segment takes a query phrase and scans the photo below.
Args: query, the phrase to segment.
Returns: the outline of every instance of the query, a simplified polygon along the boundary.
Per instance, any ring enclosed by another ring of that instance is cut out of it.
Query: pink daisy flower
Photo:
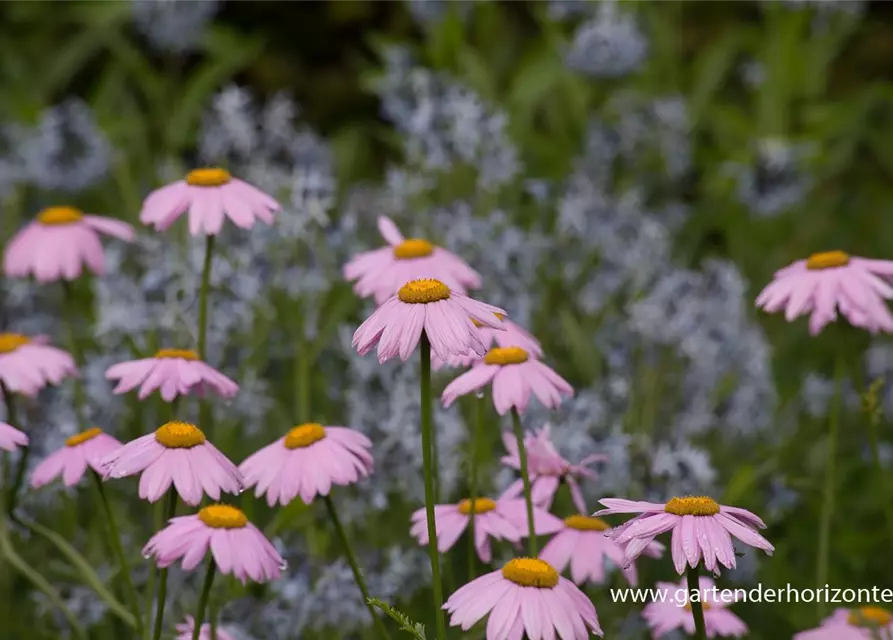
[[[679,583],[658,582],[656,589],[670,596],[662,600],[655,600],[647,605],[642,614],[656,639],[677,629],[683,629],[687,635],[694,635],[695,631],[694,619],[688,594],[684,602],[674,601],[672,594],[689,593],[686,578]],[[708,577],[699,577],[700,600],[703,610],[706,634],[708,638],[723,637],[740,637],[745,635],[748,629],[744,622],[727,608],[728,604],[718,597],[713,580]]]
[[[526,410],[531,395],[535,395],[546,408],[553,409],[559,406],[563,396],[573,396],[573,389],[569,384],[549,367],[534,358],[524,349],[519,347],[496,347],[490,349],[480,362],[448,384],[441,397],[444,406],[448,407],[459,397],[478,390],[491,383],[494,403],[498,414],[503,415],[514,407],[521,414]]]
[[[626,560],[631,563],[657,535],[672,530],[671,552],[676,570],[681,574],[685,571],[686,561],[694,569],[702,559],[707,570],[719,574],[719,564],[731,569],[735,569],[736,563],[731,535],[752,547],[762,549],[770,555],[774,552],[774,546],[755,530],[766,526],[758,516],[744,509],[720,505],[710,497],[674,497],[665,504],[619,499],[601,499],[601,504],[608,508],[595,512],[594,516],[622,513],[638,513],[636,517],[611,530],[609,535],[617,543],[626,546]]]
[[[524,349],[537,358],[541,358],[543,354],[542,348],[538,340],[531,334],[516,323],[507,318],[504,314],[495,314],[503,322],[504,330],[497,330],[484,326],[475,320],[471,321],[480,331],[486,348],[493,346],[506,347],[518,346]],[[452,357],[446,362],[436,358],[432,359],[432,369],[437,370],[444,366],[461,367],[467,367],[477,362],[482,358],[476,353],[472,351],[464,355]]]
[[[460,588],[450,597],[444,607],[451,615],[449,624],[467,631],[489,613],[486,629],[486,640],[520,640],[525,636],[532,639],[546,638],[568,640],[586,640],[591,633],[603,636],[594,605],[582,591],[542,559],[516,558],[509,561],[502,569],[483,575]]]
[[[486,498],[478,498],[474,501],[475,523],[475,545],[479,558],[487,564],[492,557],[490,538],[517,543],[528,535],[526,505],[523,499],[502,496],[497,500]],[[471,519],[472,504],[470,499],[465,499],[457,504],[434,505],[435,523],[439,552],[444,553],[452,547],[468,526]],[[534,508],[534,525],[536,535],[545,535],[553,533],[563,528],[561,521],[541,508]],[[425,508],[413,512],[410,534],[423,546],[427,546],[429,540]]]
[[[172,484],[185,503],[195,506],[200,503],[203,493],[215,500],[219,500],[221,491],[232,494],[239,494],[243,488],[243,479],[237,467],[207,440],[203,432],[192,424],[180,422],[168,422],[154,432],[129,442],[102,459],[99,464],[104,471],[104,479],[125,477],[142,473],[139,485],[139,497],[153,503],[160,499]]]
[[[260,497],[266,493],[267,504],[271,507],[278,502],[281,506],[285,506],[299,496],[305,504],[310,504],[316,495],[327,496],[332,485],[345,486],[356,482],[372,473],[373,460],[369,450],[373,444],[366,436],[349,428],[308,423],[293,428],[283,437],[256,452],[242,462],[239,469],[243,476],[246,488],[255,487],[255,496]]]
[[[349,281],[355,281],[354,290],[361,297],[373,296],[378,306],[394,295],[401,286],[411,280],[422,278],[434,278],[444,283],[454,292],[465,294],[468,289],[480,288],[481,276],[456,255],[423,239],[405,239],[393,221],[381,215],[378,219],[379,231],[389,246],[357,255],[344,266],[343,275]]]
[[[12,426],[6,423],[0,422],[0,449],[10,452],[14,451],[19,447],[28,446],[29,440],[26,434]]]
[[[429,339],[433,355],[443,360],[473,351],[483,355],[487,351],[480,332],[471,321],[476,320],[483,325],[502,330],[503,324],[495,314],[505,314],[504,310],[472,299],[452,290],[440,280],[422,279],[405,283],[395,295],[388,299],[367,318],[354,333],[352,345],[360,355],[365,355],[378,345],[378,359],[382,363],[398,355],[405,363],[419,343],[423,330]]]
[[[884,608],[873,606],[866,606],[855,609],[837,608],[831,616],[824,620],[820,627],[795,634],[792,640],[869,640],[879,637],[893,637],[893,614]]]
[[[286,569],[286,563],[259,529],[252,524],[241,510],[229,505],[213,505],[202,508],[197,514],[171,518],[167,527],[155,534],[142,550],[145,557],[154,557],[159,568],[167,568],[182,558],[181,567],[188,572],[195,569],[210,549],[214,561],[219,571],[224,574],[232,574],[244,584],[249,580],[260,583],[279,578],[282,570]]]
[[[88,466],[98,473],[103,475],[104,471],[100,464],[100,460],[123,445],[118,440],[104,432],[99,428],[91,428],[67,439],[64,447],[51,454],[36,466],[31,478],[31,487],[40,488],[61,475],[65,485],[71,487],[78,483],[87,471]]]
[[[816,335],[829,323],[836,320],[838,310],[853,325],[875,333],[879,331],[893,332],[893,317],[884,300],[893,298],[893,288],[884,279],[893,276],[893,261],[852,257],[840,250],[814,254],[805,260],[799,260],[775,273],[773,281],[766,286],[756,300],[756,305],[771,313],[784,309],[786,321],[792,321],[802,314],[810,314],[809,329],[811,335]]]
[[[65,378],[77,374],[77,369],[74,361],[69,353],[48,344],[48,339],[44,336],[31,337],[13,333],[0,333],[0,380],[9,390],[29,396],[33,396],[47,384],[58,384]]]
[[[268,224],[273,222],[273,213],[280,209],[278,202],[252,185],[233,177],[228,171],[220,168],[203,168],[190,171],[184,179],[155,190],[145,200],[140,215],[140,222],[153,226],[158,231],[165,231],[186,212],[189,211],[189,231],[191,235],[217,235],[221,230],[226,217],[238,227],[250,230],[258,219]]]
[[[571,569],[571,577],[576,584],[580,585],[587,581],[597,584],[603,583],[605,579],[605,557],[621,570],[631,586],[637,586],[637,573],[634,563],[626,563],[624,548],[605,535],[610,531],[610,526],[599,518],[582,515],[574,515],[564,519],[562,528],[546,545],[538,556],[561,573],[570,563]],[[646,546],[643,553],[654,558],[661,558],[665,549],[664,545],[655,541]]]
[[[113,393],[120,394],[128,392],[139,386],[138,399],[143,400],[159,389],[164,401],[170,402],[179,395],[186,395],[194,391],[202,397],[209,388],[225,399],[233,398],[238,392],[239,385],[201,360],[196,352],[190,350],[172,349],[162,349],[156,353],[154,357],[120,363],[112,366],[106,372],[106,379],[119,381]]]
[[[109,235],[131,243],[134,239],[134,230],[129,224],[113,219],[85,214],[71,207],[52,207],[42,211],[11,240],[5,251],[3,270],[8,277],[24,277],[33,276],[40,282],[45,283],[62,279],[73,280],[80,276],[85,265],[96,275],[103,275],[106,269],[104,253],[100,240],[100,234]]]
[[[176,640],[192,640],[195,627],[195,620],[193,616],[187,614],[185,622],[176,625],[176,629],[177,633]],[[199,640],[212,640],[211,629],[210,623],[206,623],[202,625],[199,636]],[[216,640],[235,640],[235,638],[222,628],[218,627],[216,631]]]

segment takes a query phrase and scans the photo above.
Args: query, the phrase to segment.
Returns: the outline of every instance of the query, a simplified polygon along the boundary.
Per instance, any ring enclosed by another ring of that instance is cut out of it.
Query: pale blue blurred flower
[[[205,33],[206,26],[216,13],[219,6],[218,0],[131,0],[132,15],[135,26],[154,48],[163,53],[185,54],[199,48]]]
[[[638,27],[632,15],[618,8],[614,1],[600,2],[595,15],[588,21],[578,27],[569,50],[566,55],[566,62],[569,67],[595,78],[617,78],[636,71],[641,65],[648,53],[648,42]]]

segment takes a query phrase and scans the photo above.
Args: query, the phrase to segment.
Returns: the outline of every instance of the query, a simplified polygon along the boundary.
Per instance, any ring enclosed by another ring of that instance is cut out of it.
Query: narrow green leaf
[[[384,602],[375,598],[368,598],[367,601],[372,606],[381,610],[398,624],[401,630],[409,634],[418,640],[427,640],[425,628],[421,623],[414,623],[408,616]]]
[[[732,68],[743,43],[738,31],[730,31],[722,36],[710,47],[703,53],[699,55],[693,69],[693,81],[689,98],[689,107],[692,125],[697,126],[706,108],[710,105]]]

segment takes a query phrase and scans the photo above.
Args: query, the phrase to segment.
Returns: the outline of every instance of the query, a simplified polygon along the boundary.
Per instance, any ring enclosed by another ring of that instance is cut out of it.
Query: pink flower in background
[[[31,476],[31,487],[40,488],[61,475],[66,486],[73,486],[79,482],[87,470],[88,466],[98,473],[103,474],[104,470],[100,465],[100,460],[123,445],[115,438],[105,433],[99,428],[91,428],[67,439],[64,447],[51,454],[37,465]]]
[[[523,637],[538,639],[587,640],[591,633],[603,636],[594,605],[582,591],[542,559],[516,558],[509,561],[502,569],[484,575],[464,585],[451,595],[444,607],[450,614],[450,624],[467,631],[489,613],[486,629],[486,640],[519,640]]]
[[[191,235],[216,235],[221,231],[226,217],[239,228],[252,229],[257,219],[271,225],[274,218],[273,214],[281,209],[279,203],[252,185],[233,177],[228,171],[218,168],[203,168],[190,171],[184,179],[155,190],[146,198],[140,213],[140,222],[153,226],[158,231],[165,231],[186,212],[189,211],[189,231]]]
[[[874,606],[866,606],[853,609],[839,608],[829,617],[825,619],[820,627],[795,634],[792,640],[871,640],[877,638],[893,637],[893,614],[886,609]]]
[[[185,622],[179,623],[176,626],[177,635],[175,640],[192,640],[195,627],[195,620],[193,616],[187,614]],[[199,636],[199,640],[212,640],[211,627],[210,623],[206,623],[202,625]],[[219,626],[216,630],[216,640],[235,640],[235,638]]]
[[[129,224],[113,219],[85,214],[76,209],[68,207],[53,207],[41,211],[33,222],[26,225],[9,243],[5,251],[3,269],[8,277],[24,277],[33,276],[42,283],[60,280],[74,280],[80,276],[85,265],[95,274],[103,275],[106,269],[105,258],[99,234],[109,235],[128,242],[134,241],[134,230]]]
[[[471,321],[476,320],[486,326],[501,329],[503,325],[495,314],[504,314],[504,310],[474,300],[454,291],[440,281],[432,279],[410,281],[402,286],[396,295],[387,300],[366,319],[354,333],[352,345],[360,355],[365,355],[378,345],[378,358],[381,363],[399,355],[404,362],[408,360],[419,342],[424,331],[430,342],[432,354],[444,360],[453,355],[466,354],[470,349],[482,354],[487,352],[480,332]]]
[[[694,635],[695,631],[694,620],[688,594],[683,602],[673,601],[677,594],[688,593],[686,578],[679,583],[658,582],[656,589],[668,595],[665,599],[653,601],[646,606],[642,614],[651,630],[653,638],[657,639],[677,629],[683,629],[688,636]],[[699,577],[700,602],[703,610],[706,634],[708,638],[723,637],[741,637],[747,634],[748,628],[739,617],[727,609],[728,604],[714,590],[714,581],[708,577]],[[836,636],[834,640],[843,640]]]
[[[579,585],[587,581],[597,584],[603,583],[605,578],[605,557],[621,570],[631,586],[637,586],[637,573],[634,563],[626,564],[624,548],[605,535],[611,527],[601,519],[584,515],[574,515],[564,519],[562,528],[546,545],[538,556],[561,573],[570,563],[572,580]],[[644,549],[643,553],[654,558],[661,558],[665,549],[664,545],[653,541]]]
[[[758,516],[744,509],[720,505],[710,497],[696,497],[676,497],[664,504],[620,499],[602,499],[600,503],[606,507],[592,515],[597,516],[621,513],[638,513],[636,517],[610,531],[609,535],[617,544],[625,545],[627,562],[634,560],[657,535],[672,530],[671,551],[676,571],[681,574],[685,571],[686,563],[695,568],[702,559],[707,570],[719,574],[719,564],[731,569],[736,567],[735,555],[731,535],[750,546],[764,550],[770,555],[774,552],[774,546],[755,530],[766,526]]]
[[[136,439],[123,445],[100,461],[100,466],[104,471],[104,479],[125,477],[142,473],[139,485],[139,497],[153,503],[162,497],[172,484],[183,501],[196,507],[201,501],[203,493],[218,501],[222,492],[239,495],[243,488],[243,478],[237,467],[207,440],[203,432],[192,424],[180,422],[169,422],[152,433]]]
[[[48,339],[44,336],[29,337],[21,334],[11,333],[0,333],[0,383],[4,384],[8,390],[31,396],[36,395],[38,391],[48,384],[58,384],[65,378],[77,374],[77,369],[74,361],[69,353],[48,344]]]
[[[853,325],[875,333],[879,331],[893,332],[893,317],[884,300],[893,298],[893,288],[884,280],[893,277],[893,261],[852,257],[840,250],[814,254],[805,260],[799,260],[775,273],[774,278],[757,297],[756,305],[773,314],[784,309],[786,321],[792,321],[802,314],[810,314],[809,333],[816,336],[827,324],[836,320],[838,310]]]
[[[239,385],[209,365],[200,360],[197,353],[191,350],[171,349],[162,349],[156,353],[154,357],[120,363],[109,368],[105,374],[107,379],[119,381],[113,393],[119,394],[128,392],[139,386],[139,399],[143,400],[159,389],[164,401],[170,402],[179,395],[187,395],[194,391],[201,397],[209,388],[225,399],[231,398],[238,393]]]
[[[377,304],[381,304],[394,295],[408,281],[424,278],[438,279],[455,292],[465,294],[468,289],[480,288],[481,282],[480,275],[454,254],[423,239],[405,239],[393,221],[381,215],[378,219],[379,232],[390,246],[357,255],[344,266],[343,273],[346,280],[355,282],[354,291],[363,298],[373,296]]]
[[[28,436],[14,427],[6,423],[0,422],[0,449],[10,452],[14,451],[19,447],[27,446],[29,442]]]
[[[166,568],[182,558],[182,568],[187,571],[195,569],[209,550],[220,573],[231,574],[244,584],[249,580],[260,583],[279,578],[286,564],[275,548],[238,508],[227,505],[213,505],[202,508],[196,515],[176,517],[169,520],[168,526],[154,535],[143,549],[143,556],[154,557],[159,568]]]
[[[543,354],[542,348],[538,340],[531,334],[503,314],[495,314],[503,322],[504,330],[498,330],[482,325],[476,321],[472,321],[479,329],[486,347],[489,348],[494,345],[501,347],[509,347],[516,346],[522,348],[537,358],[541,358]],[[473,351],[461,356],[454,356],[445,362],[437,358],[432,359],[432,368],[436,370],[444,366],[459,367],[467,367],[479,361],[482,357]]]
[[[366,477],[372,472],[373,460],[369,450],[372,444],[366,436],[356,431],[343,427],[322,426],[316,423],[309,423],[292,428],[284,437],[254,453],[238,467],[243,475],[246,488],[255,487],[256,498],[266,494],[267,503],[271,507],[278,502],[283,507],[299,496],[305,504],[310,504],[316,495],[327,496],[332,485],[346,486]]]

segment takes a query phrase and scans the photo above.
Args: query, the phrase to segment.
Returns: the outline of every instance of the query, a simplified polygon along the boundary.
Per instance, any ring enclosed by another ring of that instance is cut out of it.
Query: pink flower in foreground
[[[267,504],[272,507],[277,502],[283,507],[299,496],[305,504],[310,504],[316,495],[327,496],[332,485],[347,486],[372,473],[373,460],[369,450],[372,444],[366,436],[356,431],[343,427],[323,426],[317,423],[307,423],[293,428],[283,437],[256,452],[241,463],[239,470],[243,475],[246,488],[255,487],[256,498],[266,494]]]
[[[153,535],[143,549],[143,556],[154,557],[159,568],[167,568],[182,558],[182,568],[187,571],[195,569],[209,550],[220,573],[233,575],[245,585],[248,579],[260,583],[278,578],[287,565],[275,548],[238,508],[227,505],[211,505],[201,509],[197,514],[171,518],[167,527]]]
[[[837,608],[831,616],[824,620],[820,627],[795,634],[792,640],[869,640],[879,637],[893,637],[893,614],[884,608],[873,606],[866,606],[855,609]]]
[[[192,424],[180,422],[169,422],[152,433],[136,439],[122,446],[100,461],[100,466],[104,471],[104,479],[125,477],[142,473],[139,485],[139,497],[153,503],[162,497],[172,484],[185,503],[196,507],[201,501],[203,493],[215,500],[219,500],[221,491],[232,494],[239,494],[243,488],[243,479],[237,467],[207,440],[203,432]]]
[[[484,562],[490,562],[492,556],[490,538],[516,543],[527,536],[528,530],[525,500],[503,496],[496,500],[485,498],[477,498],[474,503],[475,519],[475,545],[479,558]],[[438,549],[442,554],[450,549],[470,524],[472,504],[470,499],[465,499],[457,504],[435,505],[435,524],[438,542]],[[540,535],[551,534],[561,529],[562,525],[561,521],[541,508],[534,508],[534,518],[535,534]],[[413,512],[410,534],[423,546],[428,545],[429,539],[425,508]]]
[[[118,440],[104,432],[99,428],[91,428],[67,439],[64,447],[51,454],[37,465],[31,476],[31,485],[35,488],[42,487],[61,475],[66,486],[73,486],[79,482],[87,470],[88,466],[98,473],[103,474],[104,470],[100,465],[100,460],[123,445]]]
[[[531,395],[535,395],[546,408],[553,409],[559,406],[563,396],[573,396],[573,389],[569,384],[548,366],[529,356],[527,351],[519,347],[497,347],[489,349],[481,362],[449,383],[443,392],[441,398],[445,407],[449,407],[458,397],[479,390],[492,382],[493,386],[492,392],[495,409],[502,416],[514,407],[521,414],[526,410]]]
[[[802,314],[810,314],[809,325],[810,334],[816,335],[829,323],[837,319],[837,309],[853,325],[875,333],[879,331],[893,332],[893,317],[884,300],[893,298],[893,288],[883,279],[893,277],[893,261],[852,257],[840,250],[814,254],[805,260],[799,260],[775,273],[774,278],[757,297],[756,304],[767,312],[773,313],[784,309],[786,321],[792,321]]]
[[[0,333],[0,380],[9,390],[29,396],[33,396],[47,384],[58,384],[65,378],[77,374],[77,369],[74,361],[69,353],[48,344],[48,340],[45,336],[31,337],[13,333]]]
[[[106,272],[105,258],[99,234],[106,234],[131,243],[134,238],[133,228],[128,224],[114,219],[84,214],[79,210],[68,207],[53,207],[41,211],[34,221],[25,226],[9,243],[5,252],[3,267],[5,274],[10,277],[24,277],[33,276],[40,282],[45,283],[62,279],[73,280],[80,276],[85,265],[95,274],[102,275]]]
[[[637,586],[637,573],[634,563],[625,564],[625,549],[605,535],[610,531],[610,526],[601,519],[583,515],[574,515],[564,519],[562,528],[546,545],[538,556],[561,572],[570,564],[572,580],[579,585],[587,581],[597,584],[603,583],[605,578],[605,557],[621,569],[631,586]],[[652,542],[644,549],[644,554],[654,558],[660,558],[666,548],[661,543]]]
[[[378,345],[378,360],[382,363],[398,355],[404,362],[408,360],[419,342],[424,331],[431,345],[432,354],[444,361],[453,355],[465,354],[472,350],[483,355],[487,351],[480,332],[471,321],[476,320],[485,326],[501,329],[503,324],[494,314],[505,312],[501,309],[475,300],[454,291],[442,282],[434,279],[423,279],[409,282],[403,285],[395,296],[391,297],[373,312],[354,333],[352,345],[360,355],[365,355]]]
[[[521,640],[525,635],[529,638],[560,638],[564,640],[586,640],[591,633],[603,636],[594,606],[588,597],[570,581],[560,576],[556,570],[543,560],[528,558],[514,558],[501,569],[484,575],[459,588],[448,600],[444,607],[450,614],[450,626],[460,626],[463,631],[467,631],[489,613],[486,629],[486,640]]]
[[[165,401],[170,402],[179,395],[186,395],[194,391],[201,397],[209,388],[225,399],[231,398],[238,393],[239,385],[209,365],[200,360],[197,353],[191,350],[171,349],[162,349],[156,353],[154,357],[125,362],[114,365],[106,371],[106,379],[119,381],[113,393],[119,394],[128,392],[140,386],[138,397],[142,401],[158,389]]]
[[[694,635],[695,628],[686,578],[679,583],[658,582],[656,589],[666,594],[666,598],[648,603],[642,614],[656,639],[681,627],[689,635]],[[712,578],[701,576],[699,580],[700,595],[698,600],[702,605],[707,638],[724,637],[742,637],[748,632],[747,627],[739,617],[727,609],[728,604],[717,593]],[[677,595],[685,594],[682,601],[674,600]]]
[[[509,319],[503,314],[495,314],[503,322],[504,330],[498,330],[482,325],[476,321],[472,321],[479,329],[486,347],[494,346],[505,347],[519,346],[538,359],[543,356],[542,348],[538,340],[531,334],[516,323]],[[436,358],[432,360],[432,368],[436,370],[446,365],[454,367],[467,367],[481,360],[480,356],[473,351],[461,356],[453,356],[446,362]]]
[[[608,508],[595,512],[594,516],[622,513],[638,513],[636,517],[611,530],[609,535],[617,544],[626,545],[626,560],[631,563],[657,535],[672,530],[671,552],[676,570],[681,574],[685,571],[686,563],[695,568],[702,559],[707,570],[719,574],[718,563],[730,569],[736,568],[736,561],[731,535],[751,546],[761,549],[771,555],[774,551],[774,546],[755,530],[766,526],[758,516],[744,509],[720,505],[710,497],[674,497],[665,504],[619,499],[603,499],[599,502]]]
[[[19,447],[27,446],[29,442],[28,436],[14,427],[6,423],[0,422],[0,449],[10,452],[14,451]]]
[[[184,179],[155,190],[145,199],[140,214],[140,222],[153,226],[158,231],[166,231],[185,212],[189,211],[189,231],[191,235],[216,235],[221,231],[226,216],[238,227],[250,230],[258,219],[268,224],[273,222],[273,213],[280,209],[278,202],[252,185],[233,177],[228,171],[218,168],[203,168],[190,171]]]
[[[176,625],[176,629],[177,633],[176,640],[192,640],[195,627],[195,620],[193,616],[187,614],[185,622]],[[212,640],[211,629],[210,623],[204,623],[201,628],[199,636],[199,640]],[[223,629],[218,627],[216,630],[216,640],[235,640],[235,638]]]
[[[378,228],[389,246],[357,255],[345,265],[343,272],[345,279],[356,282],[353,290],[361,297],[373,296],[378,305],[396,294],[402,285],[411,280],[423,278],[434,278],[442,282],[455,292],[465,294],[469,288],[480,288],[481,276],[456,255],[423,239],[405,239],[393,221],[381,215],[378,219]]]

